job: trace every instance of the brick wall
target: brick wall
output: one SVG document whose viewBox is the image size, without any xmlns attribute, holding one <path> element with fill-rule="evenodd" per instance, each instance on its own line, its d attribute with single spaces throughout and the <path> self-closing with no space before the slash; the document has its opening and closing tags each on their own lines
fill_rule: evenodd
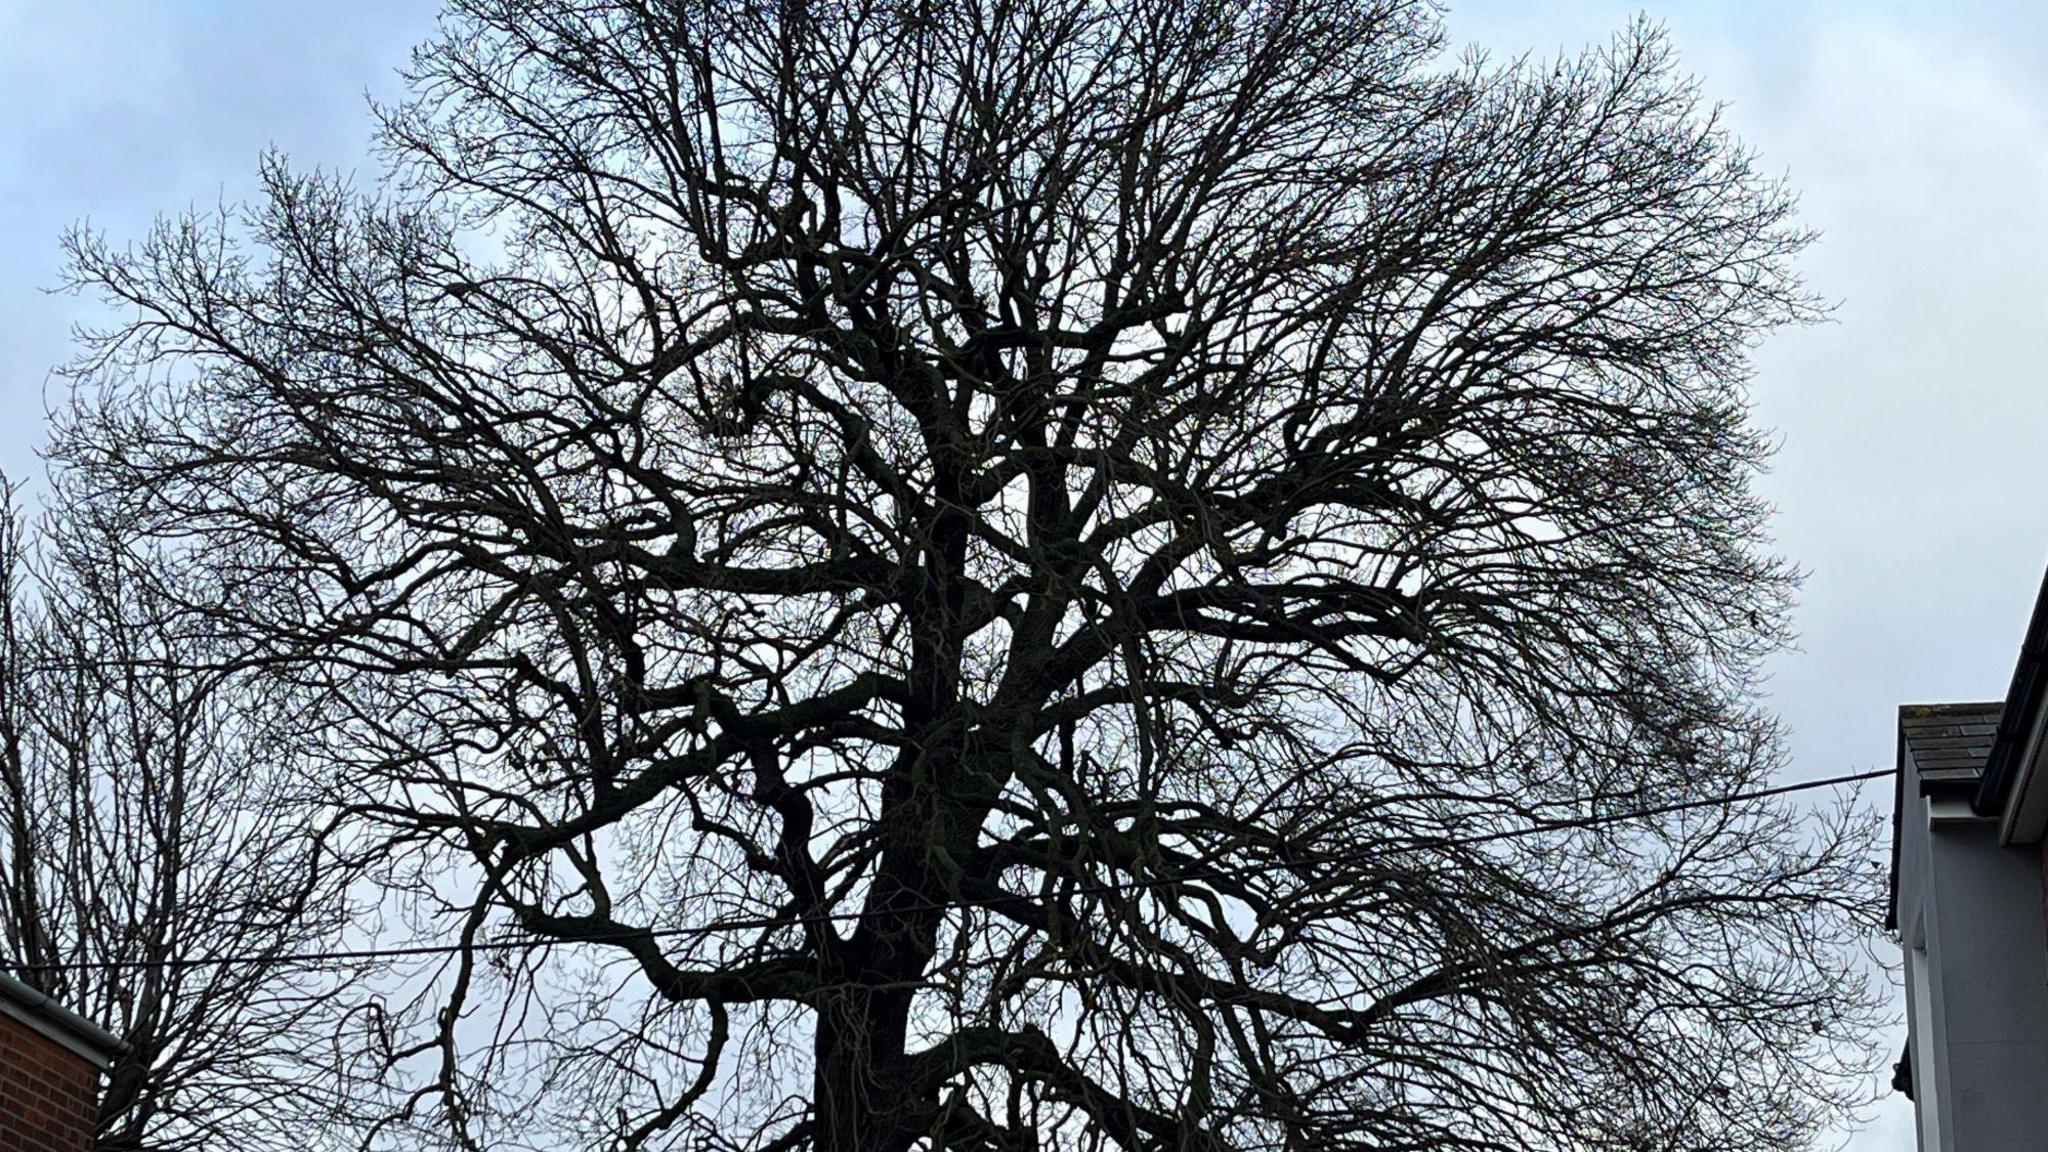
<svg viewBox="0 0 2048 1152">
<path fill-rule="evenodd" d="M 98 1071 L 88 1060 L 62 1047 L 12 1017 L 0 1013 L 0 1152 L 86 1152 L 91 1148 L 92 1123 Z"/>
</svg>

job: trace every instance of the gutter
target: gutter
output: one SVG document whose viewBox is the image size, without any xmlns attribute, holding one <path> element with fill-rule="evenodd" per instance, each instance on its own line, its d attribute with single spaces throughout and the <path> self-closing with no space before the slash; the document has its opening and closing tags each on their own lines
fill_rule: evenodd
<svg viewBox="0 0 2048 1152">
<path fill-rule="evenodd" d="M 1980 816 L 2001 816 L 2023 767 L 2021 763 L 2030 733 L 2048 687 L 2048 575 L 2044 575 L 2006 699 L 1997 732 L 1971 807 Z"/>
<path fill-rule="evenodd" d="M 47 1038 L 104 1070 L 129 1047 L 124 1040 L 99 1025 L 59 1004 L 46 994 L 4 973 L 0 973 L 0 1014 L 13 1017 Z"/>
</svg>

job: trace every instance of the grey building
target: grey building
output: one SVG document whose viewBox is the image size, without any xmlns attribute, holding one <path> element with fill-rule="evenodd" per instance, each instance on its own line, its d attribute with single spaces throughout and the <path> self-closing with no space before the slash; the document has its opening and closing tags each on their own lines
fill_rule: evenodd
<svg viewBox="0 0 2048 1152">
<path fill-rule="evenodd" d="M 2048 822 L 2048 767 L 2044 767 L 2043 735 L 2048 719 L 2048 583 L 2043 584 L 2006 699 L 1992 702 L 1902 706 L 1899 714 L 1890 923 L 1903 945 L 1909 1039 L 1893 1084 L 1915 1101 L 1921 1152 L 2023 1152 L 2048 1149 L 2048 911 L 2044 911 L 2043 831 Z"/>
</svg>

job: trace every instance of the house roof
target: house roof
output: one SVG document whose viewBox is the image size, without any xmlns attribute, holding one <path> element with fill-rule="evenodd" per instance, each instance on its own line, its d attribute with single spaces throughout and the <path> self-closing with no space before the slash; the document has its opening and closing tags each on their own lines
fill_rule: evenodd
<svg viewBox="0 0 2048 1152">
<path fill-rule="evenodd" d="M 100 1069 L 104 1069 L 128 1046 L 119 1037 L 57 1003 L 46 994 L 0 972 L 0 1014 L 17 1020 L 38 1033 L 87 1060 Z"/>
<path fill-rule="evenodd" d="M 1980 787 L 1985 765 L 1993 750 L 2004 709 L 2003 701 L 1901 705 L 1898 714 L 1898 737 L 1888 902 L 1885 927 L 1895 929 L 1902 813 L 1906 810 L 1904 787 L 1906 758 L 1910 754 L 1918 771 L 1920 793 L 1957 797 L 1971 797 Z"/>
<path fill-rule="evenodd" d="M 1979 785 L 1999 731 L 2004 705 L 2003 701 L 1965 703 L 1905 705 L 1899 709 L 1899 736 L 1903 751 L 1910 751 L 1917 767 L 1923 794 L 1963 785 Z"/>
</svg>

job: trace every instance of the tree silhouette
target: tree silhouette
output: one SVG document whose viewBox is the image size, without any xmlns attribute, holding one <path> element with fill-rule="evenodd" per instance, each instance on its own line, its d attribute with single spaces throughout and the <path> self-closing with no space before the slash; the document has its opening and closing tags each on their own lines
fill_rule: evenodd
<svg viewBox="0 0 2048 1152">
<path fill-rule="evenodd" d="M 133 250 L 74 236 L 75 277 L 133 316 L 92 338 L 55 454 L 73 484 L 209 567 L 222 594 L 189 610 L 226 622 L 281 681 L 328 762 L 320 782 L 354 829 L 337 848 L 422 934 L 466 949 L 364 1006 L 362 1084 L 396 1092 L 385 1120 L 471 1148 L 1759 1149 L 1800 1147 L 1861 1090 L 1873 1008 L 1854 956 L 1875 900 L 1864 826 L 1761 800 L 1586 823 L 1755 786 L 1780 763 L 1774 724 L 1755 702 L 1756 662 L 1783 642 L 1792 572 L 1767 552 L 1743 387 L 1750 342 L 1815 310 L 1789 268 L 1806 235 L 1644 27 L 1557 66 L 1447 59 L 1434 6 L 1409 0 L 746 0 L 458 0 L 411 67 L 412 101 L 379 112 L 392 175 L 373 194 L 269 160 L 262 201 L 237 215 L 169 220 Z"/>
<path fill-rule="evenodd" d="M 115 1031 L 127 1044 L 108 1067 L 97 1103 L 94 1147 L 101 1152 L 174 1152 L 223 1147 L 254 1152 L 302 1148 L 306 1122 L 333 1113 L 317 1036 L 342 985 L 343 965 L 308 970 L 278 958 L 335 940 L 349 905 L 316 868 L 317 796 L 297 805 L 289 776 L 300 760 L 295 727 L 248 677 L 227 669 L 241 642 L 180 608 L 211 597 L 193 573 L 139 543 L 124 523 L 57 494 L 58 514 L 33 523 L 17 513 L 14 487 L 0 477 L 0 954 L 5 970 Z"/>
</svg>

